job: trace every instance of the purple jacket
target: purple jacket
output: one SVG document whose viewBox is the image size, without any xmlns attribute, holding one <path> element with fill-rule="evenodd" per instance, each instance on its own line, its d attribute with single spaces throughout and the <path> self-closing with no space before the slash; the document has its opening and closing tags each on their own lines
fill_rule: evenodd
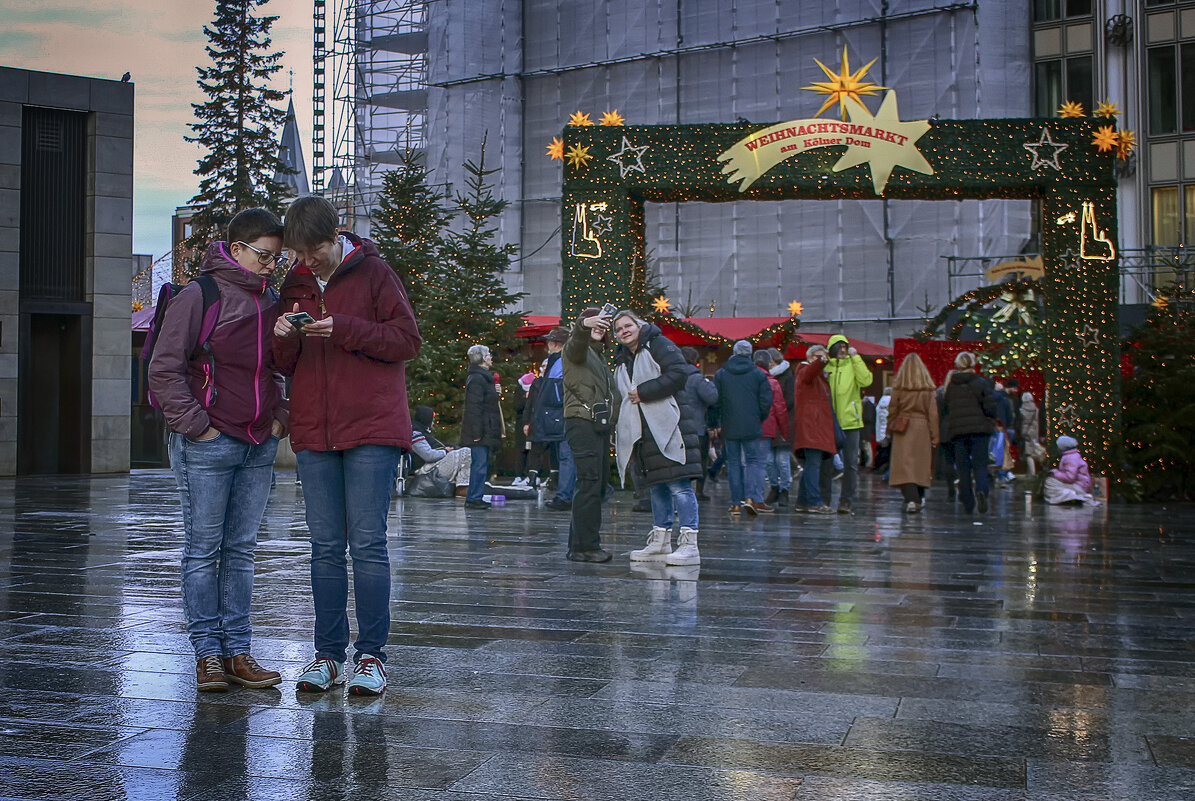
<svg viewBox="0 0 1195 801">
<path fill-rule="evenodd" d="M 206 353 L 191 361 L 202 323 L 202 291 L 198 285 L 188 284 L 169 304 L 148 371 L 149 386 L 160 401 L 169 429 L 194 440 L 210 427 L 239 440 L 257 445 L 269 438 L 275 418 L 286 427 L 287 413 L 282 377 L 275 372 L 271 356 L 272 330 L 278 314 L 277 302 L 266 279 L 242 268 L 228 253 L 225 242 L 211 244 L 205 256 L 200 272 L 215 278 L 221 296 L 218 320 L 209 343 L 214 367 L 210 376 Z"/>
<path fill-rule="evenodd" d="M 1091 481 L 1087 464 L 1077 449 L 1072 449 L 1067 451 L 1062 455 L 1058 468 L 1053 470 L 1053 476 L 1061 482 L 1075 485 L 1084 492 L 1090 492 Z"/>
</svg>

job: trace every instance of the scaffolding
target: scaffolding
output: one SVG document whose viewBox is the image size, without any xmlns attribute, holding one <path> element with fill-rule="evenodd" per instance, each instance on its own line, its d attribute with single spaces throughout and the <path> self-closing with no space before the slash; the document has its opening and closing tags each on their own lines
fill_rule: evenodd
<svg viewBox="0 0 1195 801">
<path fill-rule="evenodd" d="M 406 159 L 423 157 L 427 111 L 428 0 L 315 0 L 313 17 L 314 47 L 313 113 L 313 190 L 329 198 L 341 209 L 345 224 L 363 233 L 368 231 L 371 210 L 374 206 L 384 173 Z"/>
</svg>

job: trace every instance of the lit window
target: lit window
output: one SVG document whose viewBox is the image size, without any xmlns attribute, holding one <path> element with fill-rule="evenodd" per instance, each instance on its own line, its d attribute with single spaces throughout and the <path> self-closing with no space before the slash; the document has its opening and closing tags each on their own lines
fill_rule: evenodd
<svg viewBox="0 0 1195 801">
<path fill-rule="evenodd" d="M 1179 198 L 1178 187 L 1157 187 L 1152 190 L 1153 236 L 1153 244 L 1157 246 L 1175 246 L 1180 244 L 1179 205 Z"/>
</svg>

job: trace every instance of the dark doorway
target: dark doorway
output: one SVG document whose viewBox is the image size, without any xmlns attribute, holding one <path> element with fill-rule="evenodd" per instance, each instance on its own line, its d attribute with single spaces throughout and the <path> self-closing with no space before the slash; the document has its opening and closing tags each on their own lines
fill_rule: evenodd
<svg viewBox="0 0 1195 801">
<path fill-rule="evenodd" d="M 24 348 L 20 360 L 17 469 L 19 474 L 82 473 L 90 471 L 90 388 L 91 318 L 82 314 L 22 314 Z"/>
</svg>

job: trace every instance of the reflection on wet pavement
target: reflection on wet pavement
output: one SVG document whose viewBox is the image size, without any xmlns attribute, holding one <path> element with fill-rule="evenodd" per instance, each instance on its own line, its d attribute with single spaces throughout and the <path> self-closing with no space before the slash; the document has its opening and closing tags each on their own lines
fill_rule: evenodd
<svg viewBox="0 0 1195 801">
<path fill-rule="evenodd" d="M 700 569 L 627 563 L 651 524 L 620 494 L 609 508 L 605 547 L 618 555 L 609 566 L 565 561 L 566 516 L 525 503 L 477 513 L 452 500 L 396 500 L 391 518 L 393 582 L 389 691 L 380 699 L 294 693 L 293 685 L 199 697 L 194 688 L 194 660 L 182 626 L 179 590 L 180 522 L 172 479 L 166 471 L 139 471 L 130 476 L 42 478 L 0 482 L 0 799 L 387 799 L 433 801 L 497 799 L 837 799 L 1187 801 L 1195 796 L 1195 506 L 1044 509 L 1005 489 L 980 527 L 950 507 L 936 488 L 925 514 L 901 515 L 899 496 L 865 477 L 856 516 L 824 518 L 784 514 L 732 522 L 719 495 L 702 509 Z M 254 610 L 254 655 L 291 679 L 311 656 L 311 606 L 302 494 L 292 475 L 280 473 L 260 535 Z"/>
</svg>

